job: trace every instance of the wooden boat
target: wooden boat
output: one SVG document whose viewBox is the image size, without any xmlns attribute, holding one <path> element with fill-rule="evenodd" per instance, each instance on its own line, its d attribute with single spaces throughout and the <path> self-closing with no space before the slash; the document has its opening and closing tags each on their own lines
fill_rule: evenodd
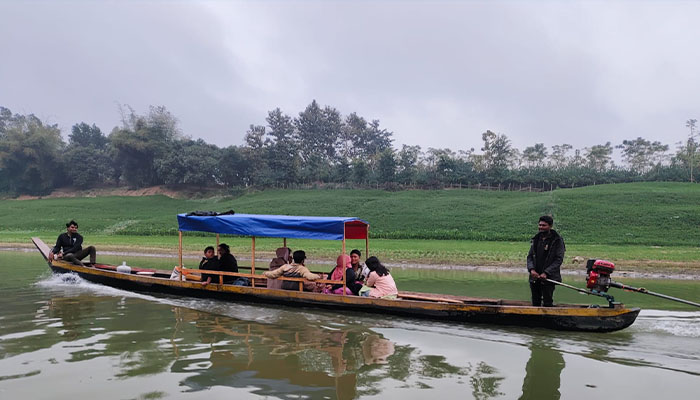
<svg viewBox="0 0 700 400">
<path fill-rule="evenodd" d="M 275 304 L 286 306 L 299 305 L 393 315 L 470 323 L 482 323 L 547 328 L 556 330 L 606 332 L 624 329 L 633 323 L 640 312 L 639 308 L 627 308 L 621 304 L 612 304 L 608 307 L 570 304 L 561 304 L 554 307 L 534 307 L 525 301 L 494 299 L 401 291 L 397 299 L 381 299 L 348 295 L 337 295 L 301 291 L 303 278 L 279 278 L 283 280 L 299 281 L 300 290 L 267 289 L 265 276 L 255 271 L 255 237 L 282 237 L 286 248 L 288 238 L 342 240 L 342 251 L 345 255 L 345 239 L 365 239 L 367 255 L 369 251 L 369 223 L 356 218 L 324 217 L 298 217 L 244 214 L 202 216 L 179 214 L 179 269 L 184 273 L 177 279 L 171 279 L 171 271 L 131 267 L 128 273 L 118 272 L 118 266 L 102 264 L 91 266 L 76 265 L 60 260 L 49 262 L 50 268 L 57 273 L 75 273 L 89 281 L 132 291 L 165 293 L 181 296 L 219 299 L 229 301 Z M 250 268 L 239 266 L 239 271 L 250 269 L 250 273 L 210 271 L 206 273 L 219 275 L 219 282 L 223 282 L 223 276 L 248 277 L 252 286 L 238 286 L 213 282 L 206 286 L 183 277 L 200 271 L 184 268 L 182 260 L 182 248 L 183 232 L 195 231 L 216 233 L 217 245 L 221 234 L 247 235 L 252 238 L 252 259 Z M 40 238 L 31 238 L 47 262 L 50 249 Z M 316 282 L 346 285 L 343 281 L 323 280 Z"/>
</svg>

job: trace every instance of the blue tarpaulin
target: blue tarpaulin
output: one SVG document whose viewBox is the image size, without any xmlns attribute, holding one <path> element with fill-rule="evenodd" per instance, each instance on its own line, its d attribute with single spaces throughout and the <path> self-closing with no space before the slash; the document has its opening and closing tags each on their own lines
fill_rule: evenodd
<svg viewBox="0 0 700 400">
<path fill-rule="evenodd" d="M 196 231 L 262 237 L 332 240 L 343 240 L 345 234 L 345 239 L 366 239 L 369 224 L 365 221 L 352 217 L 320 217 L 242 214 L 211 216 L 188 216 L 184 214 L 178 214 L 179 231 Z"/>
</svg>

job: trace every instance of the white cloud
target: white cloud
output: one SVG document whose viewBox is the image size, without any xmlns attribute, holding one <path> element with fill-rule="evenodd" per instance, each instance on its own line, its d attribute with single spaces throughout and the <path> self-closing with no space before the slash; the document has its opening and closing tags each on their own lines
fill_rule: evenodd
<svg viewBox="0 0 700 400">
<path fill-rule="evenodd" d="M 120 121 L 116 103 L 126 103 L 143 113 L 149 105 L 165 105 L 181 122 L 184 133 L 221 145 L 240 144 L 249 124 L 263 124 L 266 112 L 278 106 L 293 117 L 314 99 L 336 108 L 346 115 L 354 111 L 368 119 L 379 119 L 383 127 L 395 133 L 395 143 L 458 149 L 481 148 L 481 133 L 488 129 L 508 135 L 519 149 L 542 141 L 548 146 L 567 142 L 578 148 L 640 136 L 672 145 L 686 136 L 685 119 L 700 117 L 698 58 L 695 38 L 700 37 L 700 26 L 695 20 L 700 13 L 700 2 L 398 2 L 317 2 L 159 2 L 0 2 L 0 35 L 5 38 L 0 73 L 0 104 L 16 112 L 37 114 L 59 124 L 66 132 L 74 122 L 94 122 L 107 132 Z"/>
</svg>

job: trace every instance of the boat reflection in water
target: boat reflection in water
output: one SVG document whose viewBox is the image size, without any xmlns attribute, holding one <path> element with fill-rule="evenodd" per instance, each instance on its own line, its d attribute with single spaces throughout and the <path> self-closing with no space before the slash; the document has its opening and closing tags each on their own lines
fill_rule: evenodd
<svg viewBox="0 0 700 400">
<path fill-rule="evenodd" d="M 200 346 L 187 346 L 172 340 L 173 350 L 177 355 L 177 360 L 172 364 L 171 372 L 194 374 L 180 382 L 192 391 L 207 389 L 217 385 L 241 388 L 253 388 L 252 393 L 265 396 L 286 397 L 302 396 L 340 398 L 355 398 L 357 394 L 358 374 L 387 363 L 389 358 L 395 353 L 394 344 L 380 335 L 360 326 L 333 327 L 320 325 L 316 322 L 300 323 L 298 315 L 289 317 L 290 321 L 280 320 L 273 325 L 238 320 L 180 307 L 173 307 L 177 323 L 174 337 L 179 336 L 192 326 L 196 329 L 200 344 L 207 346 L 204 352 Z M 293 325 L 297 330 L 291 330 L 289 325 Z"/>
<path fill-rule="evenodd" d="M 68 281 L 62 275 L 50 278 L 49 297 L 33 302 L 14 300 L 6 309 L 11 311 L 0 328 L 4 358 L 0 357 L 0 381 L 11 398 L 51 398 L 41 390 L 47 384 L 53 385 L 52 398 L 70 397 L 78 387 L 61 384 L 66 374 L 84 377 L 79 390 L 98 390 L 118 394 L 120 398 L 154 398 L 191 395 L 196 398 L 206 391 L 215 395 L 248 393 L 254 396 L 274 398 L 359 398 L 369 396 L 397 397 L 418 389 L 454 394 L 467 390 L 480 399 L 499 397 L 502 377 L 486 356 L 453 357 L 429 345 L 447 339 L 441 329 L 426 323 L 405 325 L 402 319 L 379 320 L 358 315 L 304 309 L 283 311 L 265 307 L 237 305 L 209 300 L 182 301 L 174 298 L 135 295 L 81 281 Z M 484 342 L 456 338 L 462 350 Z"/>
</svg>

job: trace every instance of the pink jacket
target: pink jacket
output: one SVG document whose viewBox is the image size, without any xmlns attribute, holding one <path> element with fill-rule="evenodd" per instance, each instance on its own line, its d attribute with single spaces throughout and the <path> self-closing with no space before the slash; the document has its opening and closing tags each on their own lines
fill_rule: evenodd
<svg viewBox="0 0 700 400">
<path fill-rule="evenodd" d="M 366 282 L 366 286 L 372 287 L 369 293 L 370 297 L 379 298 L 389 295 L 398 295 L 398 291 L 395 282 L 393 278 L 390 274 L 383 276 L 379 276 L 376 272 L 372 271 L 369 275 Z"/>
</svg>

